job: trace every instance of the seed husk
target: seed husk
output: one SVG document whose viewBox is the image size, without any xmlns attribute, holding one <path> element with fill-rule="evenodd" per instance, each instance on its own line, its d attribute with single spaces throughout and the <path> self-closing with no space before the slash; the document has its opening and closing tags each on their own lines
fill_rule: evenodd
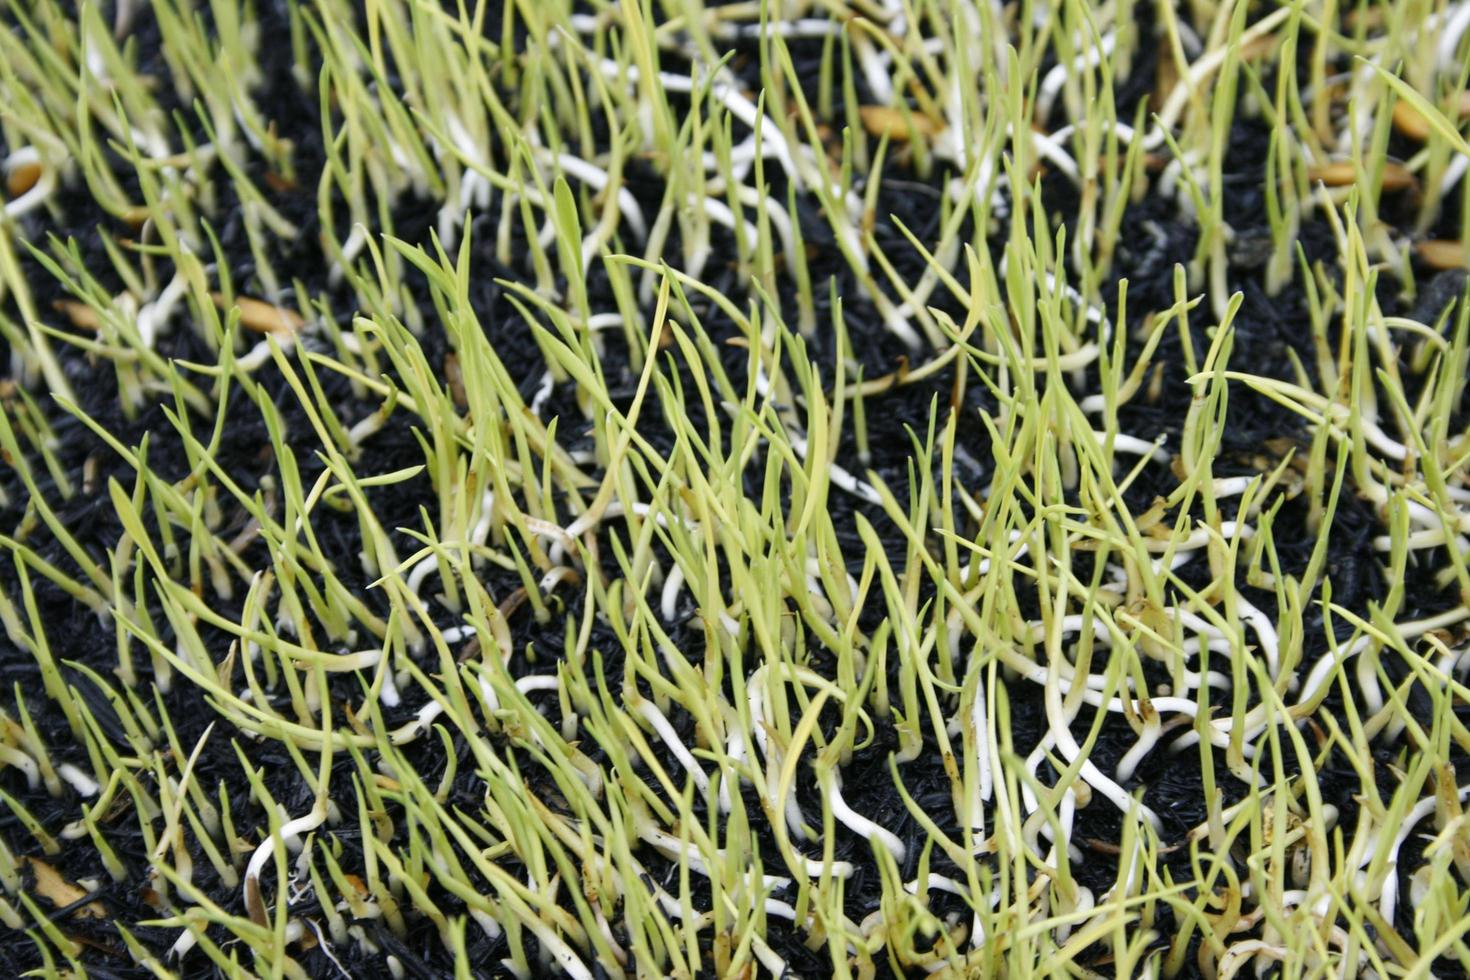
<svg viewBox="0 0 1470 980">
<path fill-rule="evenodd" d="M 1309 170 L 1309 178 L 1314 182 L 1319 181 L 1329 187 L 1343 187 L 1353 185 L 1357 179 L 1357 171 L 1352 161 L 1335 161 Z M 1403 190 L 1415 186 L 1417 182 L 1413 172 L 1401 163 L 1391 161 L 1384 164 L 1382 176 L 1381 189 L 1387 191 Z"/>
<path fill-rule="evenodd" d="M 443 363 L 443 373 L 451 394 L 454 404 L 462 410 L 468 407 L 468 401 L 463 378 L 463 374 L 457 354 L 450 352 L 445 355 Z"/>
<path fill-rule="evenodd" d="M 909 142 L 916 136 L 928 139 L 933 137 L 944 129 L 943 124 L 917 111 L 910 112 L 907 116 L 899 109 L 876 105 L 863 105 L 859 110 L 863 125 L 870 135 L 877 137 L 887 132 L 893 142 Z"/>
<path fill-rule="evenodd" d="M 8 172 L 6 182 L 7 195 L 12 198 L 17 198 L 29 191 L 38 182 L 43 171 L 39 162 L 28 162 L 16 166 Z"/>
<path fill-rule="evenodd" d="M 1444 270 L 1460 268 L 1470 268 L 1470 252 L 1462 242 L 1451 240 L 1427 240 L 1417 244 L 1414 249 L 1426 265 L 1438 270 Z"/>
<path fill-rule="evenodd" d="M 97 331 L 101 325 L 101 317 L 95 309 L 87 304 L 76 300 L 68 299 L 58 299 L 53 302 L 53 308 L 65 315 L 74 327 L 93 332 Z"/>
<path fill-rule="evenodd" d="M 240 323 L 254 332 L 282 334 L 298 332 L 304 325 L 305 321 L 296 311 L 257 299 L 237 295 L 232 304 L 240 309 Z M 210 296 L 221 309 L 228 309 L 228 302 L 222 293 L 215 292 Z"/>
<path fill-rule="evenodd" d="M 1395 129 L 1407 138 L 1421 143 L 1426 141 L 1431 131 L 1430 123 L 1422 113 L 1408 102 L 1400 100 L 1396 102 L 1392 111 L 1392 119 Z M 1470 91 L 1460 92 L 1457 103 L 1451 115 L 1464 119 L 1470 116 Z"/>
</svg>

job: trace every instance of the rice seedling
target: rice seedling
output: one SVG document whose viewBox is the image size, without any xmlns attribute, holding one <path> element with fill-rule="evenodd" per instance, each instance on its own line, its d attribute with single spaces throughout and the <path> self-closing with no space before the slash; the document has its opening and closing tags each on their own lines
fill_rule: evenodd
<svg viewBox="0 0 1470 980">
<path fill-rule="evenodd" d="M 123 0 L 99 4 L 6 2 L 0 41 L 0 668 L 0 963 L 13 976 L 981 976 L 1453 976 L 1470 969 L 1470 729 L 1470 258 L 1470 3 L 962 0 L 511 0 Z"/>
</svg>

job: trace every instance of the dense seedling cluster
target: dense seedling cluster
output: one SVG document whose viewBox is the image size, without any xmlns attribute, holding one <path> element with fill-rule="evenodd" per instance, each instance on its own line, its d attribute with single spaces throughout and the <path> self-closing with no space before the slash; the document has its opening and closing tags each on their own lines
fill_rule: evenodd
<svg viewBox="0 0 1470 980">
<path fill-rule="evenodd" d="M 0 461 L 0 973 L 103 977 L 838 976 L 1447 976 L 1470 968 L 1470 293 L 1470 2 L 1301 0 L 505 0 L 6 0 L 0 37 Z"/>
</svg>

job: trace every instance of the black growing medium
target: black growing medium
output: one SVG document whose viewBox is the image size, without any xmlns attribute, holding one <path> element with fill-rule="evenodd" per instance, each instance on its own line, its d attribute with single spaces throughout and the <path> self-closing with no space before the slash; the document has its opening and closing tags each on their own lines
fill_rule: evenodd
<svg viewBox="0 0 1470 980">
<path fill-rule="evenodd" d="M 1236 235 L 1228 288 L 1244 292 L 1231 367 L 1257 376 L 1287 378 L 1288 349 L 1312 366 L 1304 293 L 1296 283 L 1268 297 L 1250 242 L 1271 237 L 1261 196 L 1269 131 L 1241 112 L 1231 130 L 1225 175 L 1227 220 Z M 325 161 L 318 95 L 294 84 L 290 46 L 267 42 L 259 50 L 262 84 L 255 101 L 294 146 L 295 186 L 261 183 L 267 163 L 252 156 L 246 169 L 301 233 L 290 241 L 272 240 L 271 262 L 341 311 L 355 307 L 350 287 L 331 282 L 318 238 L 315 190 Z M 265 824 L 232 745 L 241 744 L 277 799 L 294 813 L 311 807 L 311 793 L 284 750 L 245 735 L 218 717 L 198 689 L 178 676 L 161 699 L 185 752 L 215 726 L 192 771 L 203 787 L 222 787 L 234 803 L 236 824 L 256 843 Z M 146 883 L 150 860 L 140 833 L 120 820 L 107 833 L 130 876 L 87 894 L 108 912 L 94 919 L 77 903 L 48 913 L 82 948 L 80 960 L 94 977 L 149 977 L 117 938 L 115 920 L 162 961 L 179 931 L 145 924 L 160 917 Z M 1289 501 L 1275 521 L 1275 543 L 1288 574 L 1304 569 L 1320 533 L 1327 533 L 1334 601 L 1365 616 L 1390 585 L 1369 541 L 1382 525 L 1370 503 L 1346 494 L 1330 532 L 1308 527 L 1306 500 Z M 1141 317 L 1172 302 L 1174 261 L 1193 253 L 1198 229 L 1173 201 L 1154 193 L 1152 186 L 1126 212 L 1111 276 L 1128 281 L 1130 358 L 1138 354 Z M 115 630 L 50 582 L 32 575 L 35 599 L 62 674 L 118 746 L 128 744 L 110 706 Z M 471 304 L 493 347 L 530 398 L 542 363 L 533 338 L 499 281 L 534 282 L 526 248 L 513 249 L 520 265 L 496 263 L 487 220 L 472 219 Z M 78 348 L 58 343 L 55 350 L 85 412 L 129 447 L 149 440 L 149 464 L 166 481 L 188 472 L 181 444 L 159 404 L 125 417 L 112 368 Z M 826 281 L 835 279 L 853 347 L 870 377 L 892 371 L 910 353 L 889 333 L 841 258 L 813 201 L 797 208 L 812 257 L 818 323 L 828 322 Z M 456 963 L 428 919 L 417 918 L 400 938 L 377 919 L 357 922 L 383 953 L 371 956 L 357 943 L 294 954 L 309 976 L 391 977 L 385 954 L 409 977 L 452 977 Z M 913 438 L 948 408 L 955 374 L 948 371 L 868 399 L 867 419 L 872 465 L 905 504 Z M 1188 873 L 1187 835 L 1206 815 L 1199 772 L 1161 746 L 1126 785 L 1163 819 L 1163 870 Z M 887 159 L 873 233 L 909 282 L 925 271 L 889 215 L 926 240 L 938 222 L 934 200 L 953 173 L 941 168 L 922 178 L 894 153 Z M 924 836 L 887 774 L 896 735 L 881 729 L 845 770 L 846 801 L 909 844 L 905 881 L 915 874 Z M 1299 415 L 1236 384 L 1216 475 L 1249 474 L 1263 445 L 1309 446 L 1312 434 Z M 96 228 L 125 237 L 131 232 L 73 182 L 47 208 L 20 221 L 18 237 L 39 245 L 50 235 L 76 242 L 89 269 L 107 269 Z M 130 488 L 136 474 L 101 439 L 46 397 L 37 399 L 57 437 L 56 458 L 73 484 L 103 489 L 113 477 Z M 40 670 L 30 654 L 0 634 L 0 670 L 6 691 L 19 689 L 55 762 L 85 763 L 59 708 L 43 697 Z M 242 389 L 234 388 L 217 463 L 249 493 L 276 469 L 264 423 Z M 1121 813 L 1095 802 L 1076 817 L 1077 879 L 1100 894 L 1114 883 L 1117 867 L 1107 848 L 1119 835 Z M 566 621 L 580 619 L 580 596 L 553 598 L 556 616 L 539 624 L 525 605 L 509 621 L 517 650 L 509 669 L 518 677 L 562 652 Z M 1464 296 L 1465 275 L 1420 269 L 1420 295 L 1408 298 L 1390 274 L 1379 279 L 1383 312 L 1433 323 Z M 361 545 L 354 516 L 321 508 L 313 518 L 317 535 L 343 582 L 370 605 L 380 602 L 357 561 Z M 1119 429 L 1177 443 L 1191 392 L 1183 385 L 1165 385 L 1158 400 L 1137 399 L 1120 413 Z M 58 516 L 94 557 L 114 547 L 123 530 L 102 489 L 78 494 Z M 882 509 L 839 493 L 830 502 L 846 553 L 861 571 L 858 513 L 874 525 L 892 561 L 901 562 L 909 544 Z M 412 415 L 398 411 L 372 439 L 360 475 L 386 474 L 424 462 Z M 840 826 L 835 855 L 858 866 L 845 891 L 847 914 L 858 923 L 875 910 L 882 883 L 872 847 Z M 370 503 L 385 528 L 414 527 L 438 499 L 427 475 L 371 490 Z M 0 787 L 55 834 L 74 819 L 82 800 L 69 789 L 56 799 L 12 768 L 0 770 Z M 967 386 L 957 441 L 970 461 L 962 481 L 977 488 L 989 480 L 989 441 L 977 415 L 996 406 L 984 385 Z M 236 285 L 252 284 L 256 273 L 239 208 L 228 182 L 221 182 L 214 226 Z M 947 813 L 948 779 L 928 732 L 923 753 L 898 767 L 906 789 L 926 811 Z M 833 966 L 787 921 L 772 917 L 765 940 L 800 976 L 824 976 Z M 1404 614 L 1413 619 L 1443 611 L 1461 600 L 1435 583 L 1438 564 L 1411 562 Z M 1040 688 L 1022 683 L 1010 689 L 1014 745 L 1024 756 L 1046 729 Z M 305 411 L 278 371 L 268 364 L 253 376 L 294 437 L 311 434 Z M 1347 827 L 1356 814 L 1358 774 L 1338 752 L 1319 773 Z M 1143 44 L 1131 75 L 1117 86 L 1118 118 L 1129 118 L 1155 84 L 1153 45 Z M 402 199 L 391 207 L 394 235 L 427 248 L 435 208 L 428 202 Z M 19 932 L 0 936 L 0 973 L 15 977 L 44 966 L 36 944 Z M 194 850 L 195 886 L 227 912 L 246 915 L 241 891 L 222 888 L 202 850 Z M 416 275 L 411 281 L 428 325 L 417 340 L 430 364 L 441 365 L 451 346 Z M 1135 737 L 1121 717 L 1109 716 L 1091 755 L 1108 772 Z M 460 774 L 448 801 L 473 812 L 485 794 L 467 747 L 457 741 Z M 1052 174 L 1040 180 L 1045 213 L 1070 226 L 1078 205 L 1072 185 Z M 0 512 L 0 529 L 10 535 L 27 520 L 27 494 L 13 468 L 0 471 L 8 504 Z M 192 329 L 177 323 L 158 343 L 163 356 L 201 363 L 211 356 Z M 627 173 L 627 185 L 648 214 L 658 209 L 664 185 L 656 169 L 640 162 Z M 467 951 L 476 974 L 493 975 L 509 949 L 471 928 Z M 1323 222 L 1314 219 L 1298 235 L 1307 262 L 1332 264 L 1337 248 Z M 92 853 L 68 846 L 47 860 L 69 881 L 98 877 Z M 22 268 L 40 310 L 64 293 L 34 257 L 21 256 Z M 157 28 L 145 11 L 131 35 L 140 67 L 161 66 Z M 42 856 L 32 836 L 9 809 L 0 809 L 0 833 L 17 856 Z M 347 425 L 375 409 L 355 402 L 346 380 L 323 373 L 329 397 Z M 361 844 L 351 823 L 322 833 L 341 843 L 343 871 L 361 873 Z M 1150 470 L 1129 490 L 1128 505 L 1141 512 L 1166 487 L 1167 474 Z M 613 398 L 632 396 L 638 366 L 620 362 L 611 335 L 606 363 L 624 372 L 608 379 Z M 618 676 L 618 638 L 599 622 L 591 635 L 608 677 Z M 820 44 L 791 44 L 802 84 L 817 86 Z M 444 746 L 424 738 L 405 753 L 424 772 L 442 771 Z M 344 812 L 355 812 L 351 759 L 342 755 L 332 795 Z M 547 408 L 575 430 L 577 394 L 570 383 L 554 391 Z M 255 12 L 266 38 L 287 29 L 283 2 L 260 2 Z M 693 604 L 685 597 L 670 635 L 698 650 Z M 831 335 L 819 330 L 807 345 L 830 379 L 837 357 Z M 171 965 L 187 976 L 224 975 L 197 949 Z M 1170 335 L 1154 355 L 1174 377 L 1183 373 L 1178 337 Z M 617 308 L 606 277 L 594 272 L 586 283 L 595 308 Z M 655 447 L 670 445 L 673 430 L 653 411 L 641 425 Z M 717 343 L 739 333 L 712 305 L 703 322 Z M 838 447 L 837 462 L 853 473 L 865 471 L 850 431 Z M 304 441 L 296 462 L 308 487 L 324 466 Z M 760 83 L 756 58 L 739 50 L 732 66 L 752 89 Z M 1382 218 L 1391 224 L 1412 224 L 1413 206 L 1388 197 Z M 963 901 L 936 892 L 932 911 L 968 919 Z M 79 570 L 54 540 L 39 556 L 73 575 Z M 464 914 L 464 903 L 431 884 L 431 897 L 448 914 Z M 14 563 L 0 562 L 0 593 L 20 594 Z M 745 292 L 733 273 L 715 269 L 712 281 L 730 296 Z M 1179 926 L 1166 910 L 1151 926 L 1162 946 Z M 1180 573 L 1195 588 L 1208 584 L 1209 570 L 1198 560 Z M 1387 769 L 1403 746 L 1382 745 L 1382 790 L 1394 789 Z M 1272 616 L 1274 595 L 1245 585 L 1250 601 Z M 230 644 L 222 631 L 201 630 L 220 660 Z M 651 872 L 674 874 L 674 865 L 649 852 L 642 859 Z M 345 701 L 361 694 L 355 677 L 334 678 Z M 798 783 L 798 799 L 820 811 L 815 785 Z M 734 254 L 733 240 L 716 228 L 715 256 Z M 1413 935 L 1413 909 L 1403 902 L 1395 925 Z M 269 565 L 259 543 L 241 556 L 255 568 Z M 389 726 L 411 719 L 417 704 L 384 714 Z M 724 366 L 743 385 L 744 359 L 732 353 Z M 519 582 L 510 575 L 489 584 L 492 595 L 512 591 Z M 1409 709 L 1428 712 L 1427 694 L 1413 686 Z M 36 467 L 41 494 L 56 500 L 46 468 Z M 239 618 L 239 594 L 233 602 L 214 599 L 218 612 Z M 1470 759 L 1452 744 L 1449 763 L 1470 772 Z M 1327 649 L 1326 637 L 1309 633 L 1308 656 Z M 656 740 L 652 747 L 672 773 L 679 764 Z M 1446 222 L 1459 213 L 1458 189 L 1442 209 Z M 541 697 L 538 707 L 556 724 L 556 699 Z M 1196 350 L 1208 345 L 1203 316 L 1196 321 Z M 1151 8 L 1144 9 L 1138 30 L 1156 32 Z M 140 658 L 141 690 L 150 692 L 148 658 Z M 747 812 L 761 822 L 759 801 L 747 791 Z M 1075 728 L 1087 732 L 1094 718 L 1084 707 Z M 781 866 L 774 847 L 763 857 L 767 869 Z M 1403 891 L 1416 862 L 1404 854 Z M 1054 782 L 1058 773 L 1044 761 L 1039 778 Z M 936 850 L 930 870 L 952 870 Z M 760 496 L 760 475 L 753 471 L 748 494 Z M 933 584 L 925 582 L 919 604 L 933 599 Z M 787 191 L 777 176 L 772 195 L 782 201 Z M 1193 948 L 1184 959 L 1186 975 L 1196 968 Z M 1332 694 L 1324 710 L 1342 717 Z M 311 916 L 310 898 L 292 915 Z M 494 15 L 485 34 L 499 39 Z"/>
</svg>

